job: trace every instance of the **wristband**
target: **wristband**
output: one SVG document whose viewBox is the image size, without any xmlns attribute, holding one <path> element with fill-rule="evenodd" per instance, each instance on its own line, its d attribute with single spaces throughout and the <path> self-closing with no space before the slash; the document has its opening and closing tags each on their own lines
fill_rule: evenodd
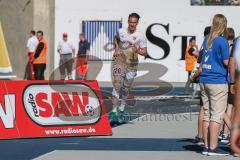
<svg viewBox="0 0 240 160">
<path fill-rule="evenodd" d="M 229 84 L 231 85 L 235 85 L 235 82 L 231 83 Z"/>
</svg>

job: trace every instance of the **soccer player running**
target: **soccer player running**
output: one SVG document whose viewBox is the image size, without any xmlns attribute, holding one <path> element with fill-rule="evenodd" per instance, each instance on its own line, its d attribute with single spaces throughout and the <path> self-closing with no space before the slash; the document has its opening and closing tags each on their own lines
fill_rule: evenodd
<svg viewBox="0 0 240 160">
<path fill-rule="evenodd" d="M 143 33 L 138 30 L 137 27 L 140 17 L 137 13 L 131 13 L 128 18 L 128 28 L 122 28 L 117 31 L 114 42 L 115 45 L 114 60 L 112 68 L 113 84 L 113 93 L 112 91 L 113 99 L 112 101 L 113 105 L 113 109 L 111 113 L 109 113 L 109 119 L 111 124 L 118 123 L 125 123 L 125 114 L 124 110 L 126 105 L 126 101 L 133 83 L 135 77 L 136 77 L 137 73 L 138 59 L 138 55 L 147 56 L 147 47 L 146 40 Z"/>
</svg>

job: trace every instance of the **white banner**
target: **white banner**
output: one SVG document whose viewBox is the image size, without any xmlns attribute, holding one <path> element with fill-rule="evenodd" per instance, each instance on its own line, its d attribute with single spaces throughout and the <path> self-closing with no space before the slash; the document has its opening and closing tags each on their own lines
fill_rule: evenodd
<svg viewBox="0 0 240 160">
<path fill-rule="evenodd" d="M 132 12 L 137 12 L 141 17 L 138 28 L 144 32 L 148 41 L 148 48 L 149 56 L 153 59 L 148 59 L 140 58 L 140 63 L 148 63 L 161 64 L 167 68 L 167 72 L 158 79 L 170 82 L 185 82 L 187 79 L 187 73 L 185 70 L 185 61 L 183 60 L 184 54 L 184 48 L 191 36 L 196 36 L 198 46 L 200 47 L 203 40 L 204 27 L 211 25 L 211 21 L 213 16 L 218 13 L 224 14 L 228 19 L 228 26 L 234 28 L 236 33 L 238 34 L 240 30 L 240 24 L 237 15 L 239 15 L 239 7 L 229 6 L 191 6 L 190 0 L 153 0 L 149 1 L 145 0 L 124 0 L 118 1 L 114 0 L 90 0 L 86 1 L 72 0 L 56 0 L 55 22 L 55 46 L 57 46 L 58 41 L 61 40 L 63 32 L 68 32 L 70 37 L 74 42 L 75 47 L 78 48 L 78 44 L 79 40 L 78 35 L 82 31 L 81 24 L 83 20 L 118 20 L 122 19 L 123 25 L 126 28 L 128 15 Z M 100 84 L 103 82 L 111 82 L 111 67 L 110 62 L 105 61 L 100 72 L 96 77 Z M 58 67 L 59 58 L 57 52 L 55 52 L 55 67 Z M 147 72 L 139 72 L 138 76 L 146 74 Z M 162 72 L 161 68 L 159 67 L 159 72 Z"/>
</svg>

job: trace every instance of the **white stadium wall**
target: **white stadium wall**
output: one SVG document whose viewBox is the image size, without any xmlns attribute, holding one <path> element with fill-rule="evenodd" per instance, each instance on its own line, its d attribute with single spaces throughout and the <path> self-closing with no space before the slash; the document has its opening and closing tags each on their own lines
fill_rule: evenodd
<svg viewBox="0 0 240 160">
<path fill-rule="evenodd" d="M 144 32 L 152 25 L 151 32 L 145 37 L 148 37 L 148 51 L 150 56 L 156 60 L 140 58 L 140 62 L 160 64 L 168 69 L 166 73 L 158 79 L 169 82 L 185 82 L 187 78 L 187 74 L 185 70 L 185 64 L 184 60 L 181 60 L 182 54 L 182 38 L 177 36 L 196 36 L 198 45 L 200 48 L 203 38 L 203 33 L 205 26 L 211 25 L 211 21 L 214 14 L 221 13 L 225 15 L 228 19 L 228 26 L 233 27 L 238 36 L 240 29 L 239 12 L 239 7 L 229 6 L 190 6 L 190 0 L 89 0 L 85 1 L 81 0 L 55 0 L 55 48 L 57 47 L 58 42 L 61 38 L 63 32 L 68 32 L 70 39 L 72 39 L 77 50 L 78 46 L 78 35 L 82 30 L 82 21 L 87 20 L 122 20 L 124 28 L 127 26 L 127 20 L 129 13 L 136 12 L 140 14 L 141 18 L 138 28 Z M 103 67 L 97 76 L 97 80 L 101 83 L 111 81 L 110 68 L 111 62 L 107 61 L 103 61 Z M 55 68 L 59 67 L 58 66 L 59 57 L 55 49 Z M 167 48 L 169 46 L 170 50 L 169 54 L 163 58 L 162 57 L 167 54 Z M 148 73 L 146 72 L 138 72 L 138 76 Z M 159 47 L 158 44 L 163 44 L 166 42 L 165 47 Z M 156 38 L 156 40 L 151 40 L 151 36 Z M 162 71 L 160 67 L 158 71 Z"/>
</svg>

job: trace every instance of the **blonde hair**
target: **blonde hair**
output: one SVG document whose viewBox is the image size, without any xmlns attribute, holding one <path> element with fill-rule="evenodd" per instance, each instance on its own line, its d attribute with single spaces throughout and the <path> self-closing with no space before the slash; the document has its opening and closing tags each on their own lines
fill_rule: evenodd
<svg viewBox="0 0 240 160">
<path fill-rule="evenodd" d="M 208 39 L 207 45 L 207 49 L 210 49 L 213 41 L 216 37 L 221 35 L 226 36 L 227 36 L 227 20 L 225 16 L 221 14 L 216 14 L 213 19 L 213 20 L 210 33 Z"/>
</svg>

